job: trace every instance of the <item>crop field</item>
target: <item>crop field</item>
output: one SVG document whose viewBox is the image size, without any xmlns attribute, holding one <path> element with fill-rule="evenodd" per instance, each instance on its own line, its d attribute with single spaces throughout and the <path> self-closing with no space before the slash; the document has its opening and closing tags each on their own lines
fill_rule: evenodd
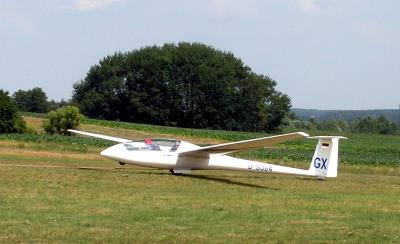
<svg viewBox="0 0 400 244">
<path fill-rule="evenodd" d="M 190 243 L 214 242 L 218 243 L 315 242 L 400 243 L 400 237 L 400 136 L 360 135 L 345 135 L 351 139 L 341 142 L 340 149 L 341 159 L 338 178 L 321 181 L 305 177 L 222 171 L 195 171 L 192 175 L 173 177 L 168 171 L 120 165 L 97 154 L 110 143 L 88 138 L 34 135 L 0 135 L 0 243 L 21 242 L 62 242 L 139 243 L 143 242 Z M 265 135 L 254 133 L 242 133 L 184 129 L 92 120 L 85 120 L 81 129 L 134 139 L 150 136 L 180 138 L 203 145 L 252 138 Z M 308 167 L 316 142 L 311 140 L 298 140 L 286 143 L 273 150 L 269 149 L 254 151 L 238 156 L 304 168 Z M 27 117 L 28 125 L 38 130 L 43 118 Z"/>
</svg>

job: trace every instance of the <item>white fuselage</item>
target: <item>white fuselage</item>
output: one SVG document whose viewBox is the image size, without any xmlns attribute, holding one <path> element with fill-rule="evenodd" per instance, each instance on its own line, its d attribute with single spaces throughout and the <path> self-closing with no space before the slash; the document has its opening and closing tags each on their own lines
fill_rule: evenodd
<svg viewBox="0 0 400 244">
<path fill-rule="evenodd" d="M 200 170 L 221 170 L 250 171 L 272 173 L 281 173 L 303 175 L 311 175 L 309 170 L 298 169 L 254 161 L 247 160 L 219 154 L 212 154 L 208 157 L 179 157 L 179 153 L 199 148 L 199 146 L 186 142 L 182 141 L 177 151 L 170 151 L 166 148 L 160 150 L 150 151 L 129 151 L 123 143 L 108 148 L 101 152 L 101 155 L 105 157 L 125 164 L 129 164 L 147 167 L 166 169 L 181 171 Z"/>
<path fill-rule="evenodd" d="M 337 136 L 325 136 L 309 137 L 308 133 L 300 132 L 296 132 L 285 134 L 226 143 L 215 145 L 201 147 L 191 143 L 179 140 L 158 138 L 147 138 L 143 140 L 131 140 L 110 136 L 75 130 L 70 129 L 69 132 L 120 143 L 102 151 L 101 155 L 107 158 L 120 162 L 120 164 L 127 164 L 164 169 L 168 169 L 174 174 L 188 173 L 192 170 L 197 170 L 199 169 L 248 171 L 257 172 L 293 174 L 295 175 L 314 176 L 318 178 L 331 177 L 337 177 L 339 139 L 345 139 L 345 137 Z M 316 148 L 308 170 L 294 168 L 248 160 L 235 158 L 230 156 L 225 155 L 229 154 L 251 150 L 263 147 L 270 147 L 283 142 L 306 137 L 312 139 L 319 139 Z"/>
</svg>

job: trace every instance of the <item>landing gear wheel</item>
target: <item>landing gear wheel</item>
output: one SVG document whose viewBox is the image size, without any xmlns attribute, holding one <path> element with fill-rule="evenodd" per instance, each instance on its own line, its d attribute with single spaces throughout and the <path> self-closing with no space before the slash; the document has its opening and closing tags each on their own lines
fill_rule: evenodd
<svg viewBox="0 0 400 244">
<path fill-rule="evenodd" d="M 177 176 L 179 176 L 183 174 L 181 173 L 175 173 L 173 169 L 170 170 L 170 171 L 172 175 Z"/>
</svg>

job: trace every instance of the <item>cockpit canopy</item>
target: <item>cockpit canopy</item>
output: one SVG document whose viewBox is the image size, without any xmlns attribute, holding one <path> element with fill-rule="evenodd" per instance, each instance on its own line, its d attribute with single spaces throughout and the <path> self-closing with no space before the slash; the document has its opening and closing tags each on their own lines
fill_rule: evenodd
<svg viewBox="0 0 400 244">
<path fill-rule="evenodd" d="M 144 140 L 132 141 L 125 143 L 124 144 L 124 145 L 128 151 L 170 151 L 172 152 L 177 150 L 181 143 L 181 141 L 169 139 L 155 139 L 147 138 Z"/>
</svg>

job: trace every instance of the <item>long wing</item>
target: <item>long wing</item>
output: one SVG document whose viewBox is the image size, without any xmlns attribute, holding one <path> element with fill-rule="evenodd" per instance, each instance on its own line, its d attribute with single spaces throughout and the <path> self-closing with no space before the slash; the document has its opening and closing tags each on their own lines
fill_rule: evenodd
<svg viewBox="0 0 400 244">
<path fill-rule="evenodd" d="M 279 143 L 298 138 L 304 137 L 308 137 L 309 135 L 303 132 L 296 132 L 292 133 L 274 136 L 260 138 L 241 141 L 216 145 L 208 146 L 193 150 L 180 153 L 179 156 L 196 157 L 209 157 L 210 154 L 226 154 L 239 152 L 244 151 L 251 150 L 262 147 L 270 147 L 275 145 Z"/>
<path fill-rule="evenodd" d="M 131 140 L 120 138 L 109 136 L 98 134 L 81 131 L 69 129 L 68 131 L 74 133 L 83 135 L 97 138 L 106 140 L 115 142 L 122 143 L 130 142 Z"/>
</svg>

